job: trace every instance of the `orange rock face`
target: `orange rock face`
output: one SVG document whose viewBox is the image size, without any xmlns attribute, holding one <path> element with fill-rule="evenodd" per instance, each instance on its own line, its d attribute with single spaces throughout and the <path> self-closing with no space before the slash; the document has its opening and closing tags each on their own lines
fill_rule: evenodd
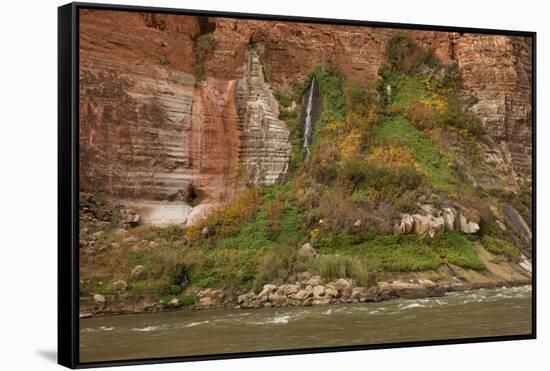
<svg viewBox="0 0 550 371">
<path fill-rule="evenodd" d="M 167 202 L 191 184 L 200 191 L 203 198 L 197 208 L 188 206 L 177 221 L 194 220 L 231 197 L 244 181 L 238 177 L 242 167 L 253 181 L 270 184 L 284 177 L 290 156 L 289 131 L 278 117 L 279 111 L 271 90 L 289 87 L 293 81 L 301 81 L 316 66 L 329 59 L 337 65 L 346 80 L 360 79 L 377 79 L 377 72 L 384 59 L 385 44 L 394 30 L 368 27 L 246 20 L 97 10 L 80 12 L 80 185 L 83 190 L 106 193 L 135 205 Z M 456 60 L 467 91 L 480 98 L 474 109 L 491 135 L 493 143 L 487 144 L 487 155 L 497 162 L 509 188 L 517 189 L 531 180 L 531 46 L 525 38 L 421 31 L 410 31 L 420 44 L 433 49 L 439 58 L 445 62 Z M 207 32 L 213 32 L 215 42 L 200 62 L 197 51 L 197 37 Z M 195 77 L 194 67 L 201 62 L 207 77 L 201 82 Z M 257 53 L 249 50 L 251 44 L 256 45 Z"/>
</svg>

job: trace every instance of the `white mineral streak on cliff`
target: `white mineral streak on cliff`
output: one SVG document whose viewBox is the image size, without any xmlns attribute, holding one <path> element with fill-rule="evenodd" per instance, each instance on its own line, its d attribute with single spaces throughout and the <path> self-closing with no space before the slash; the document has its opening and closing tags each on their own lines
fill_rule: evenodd
<svg viewBox="0 0 550 371">
<path fill-rule="evenodd" d="M 284 176 L 287 170 L 291 151 L 289 140 L 290 133 L 284 122 L 278 119 L 279 113 L 278 104 L 271 91 L 270 87 L 265 81 L 263 70 L 258 54 L 254 51 L 249 51 L 248 55 L 246 75 L 238 81 L 237 92 L 237 104 L 240 120 L 240 162 L 244 167 L 254 183 L 267 185 L 276 183 Z"/>
</svg>

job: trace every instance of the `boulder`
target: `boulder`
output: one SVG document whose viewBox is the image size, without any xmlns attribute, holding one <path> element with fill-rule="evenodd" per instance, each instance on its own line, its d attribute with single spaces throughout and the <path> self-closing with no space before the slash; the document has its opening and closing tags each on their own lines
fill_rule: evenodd
<svg viewBox="0 0 550 371">
<path fill-rule="evenodd" d="M 258 298 L 270 296 L 268 295 L 272 293 L 276 290 L 277 290 L 277 286 L 272 284 L 266 284 L 265 286 L 264 284 L 262 291 L 258 294 Z"/>
<path fill-rule="evenodd" d="M 95 304 L 103 306 L 106 302 L 106 300 L 104 296 L 100 294 L 95 294 L 93 298 Z"/>
<path fill-rule="evenodd" d="M 518 235 L 520 236 L 523 241 L 529 246 L 532 242 L 532 233 L 530 228 L 521 215 L 517 210 L 510 205 L 506 204 L 502 206 L 502 211 L 504 215 L 506 224 Z"/>
<path fill-rule="evenodd" d="M 353 289 L 350 296 L 349 295 L 349 299 L 354 300 L 359 300 L 367 290 L 365 287 L 355 287 L 357 288 L 353 288 Z"/>
<path fill-rule="evenodd" d="M 349 286 L 353 287 L 355 285 L 354 281 L 350 279 L 341 278 L 332 283 L 332 286 L 337 290 L 341 292 Z"/>
<path fill-rule="evenodd" d="M 316 250 L 312 247 L 310 243 L 304 243 L 298 251 L 298 256 L 301 257 L 313 257 L 317 256 L 317 254 Z"/>
<path fill-rule="evenodd" d="M 297 292 L 294 296 L 295 299 L 300 300 L 305 300 L 313 296 L 313 291 L 311 290 L 305 289 Z"/>
<path fill-rule="evenodd" d="M 134 267 L 131 273 L 131 277 L 134 279 L 139 280 L 145 279 L 146 277 L 146 272 L 145 267 L 141 265 L 138 265 Z"/>
<path fill-rule="evenodd" d="M 320 276 L 312 276 L 311 278 L 307 280 L 307 285 L 317 286 L 321 285 L 325 284 L 324 283 Z"/>
<path fill-rule="evenodd" d="M 286 285 L 282 285 L 277 289 L 277 293 L 281 295 L 288 296 L 297 293 L 300 288 L 298 285 L 292 284 L 284 284 Z"/>
<path fill-rule="evenodd" d="M 429 215 L 424 216 L 419 214 L 412 215 L 414 222 L 414 232 L 419 235 L 428 236 L 432 238 L 443 233 L 445 224 L 443 217 L 436 217 Z"/>
<path fill-rule="evenodd" d="M 102 237 L 105 233 L 104 231 L 98 231 L 94 233 L 93 232 L 92 237 L 95 241 L 96 240 Z"/>
<path fill-rule="evenodd" d="M 330 298 L 321 298 L 317 299 L 313 299 L 312 304 L 313 305 L 317 306 L 320 305 L 326 305 L 330 304 L 331 300 Z"/>
<path fill-rule="evenodd" d="M 356 228 L 360 228 L 362 226 L 362 222 L 361 219 L 357 219 L 359 220 L 356 220 L 353 226 Z"/>
<path fill-rule="evenodd" d="M 395 233 L 400 234 L 407 234 L 412 232 L 414 227 L 414 221 L 413 217 L 409 214 L 401 214 L 401 219 L 398 224 L 395 225 L 394 228 Z"/>
<path fill-rule="evenodd" d="M 269 300 L 274 303 L 280 304 L 286 301 L 287 297 L 286 296 L 281 294 L 276 291 L 270 294 L 269 295 Z"/>
<path fill-rule="evenodd" d="M 339 297 L 339 292 L 333 287 L 325 287 L 324 294 L 328 297 L 335 298 Z"/>
<path fill-rule="evenodd" d="M 316 285 L 318 286 L 313 287 L 313 294 L 314 298 L 320 298 L 324 296 L 325 292 L 325 287 L 321 285 Z"/>
<path fill-rule="evenodd" d="M 208 237 L 210 234 L 210 229 L 206 226 L 202 228 L 201 232 L 201 236 L 204 238 Z"/>
<path fill-rule="evenodd" d="M 218 298 L 222 298 L 225 296 L 224 295 L 223 291 L 219 289 L 208 288 L 204 290 L 199 292 L 199 296 L 204 297 Z"/>
<path fill-rule="evenodd" d="M 440 216 L 440 211 L 432 205 L 430 204 L 424 204 L 420 206 L 421 212 L 425 215 Z"/>
<path fill-rule="evenodd" d="M 252 292 L 248 292 L 250 293 L 243 294 L 238 296 L 237 299 L 238 304 L 243 304 L 249 302 L 254 297 L 254 293 Z"/>
<path fill-rule="evenodd" d="M 498 225 L 501 230 L 506 231 L 507 229 L 504 223 L 499 220 L 496 220 L 497 225 Z"/>
<path fill-rule="evenodd" d="M 307 282 L 312 276 L 312 275 L 309 271 L 305 271 L 297 274 L 297 278 L 300 282 L 301 281 Z"/>
<path fill-rule="evenodd" d="M 181 307 L 182 305 L 178 298 L 173 298 L 169 303 L 170 307 L 177 308 Z"/>
<path fill-rule="evenodd" d="M 126 291 L 128 287 L 128 285 L 126 281 L 124 280 L 118 280 L 113 283 L 113 287 L 118 291 Z"/>
<path fill-rule="evenodd" d="M 218 302 L 217 298 L 208 296 L 204 296 L 206 297 L 201 297 L 198 304 L 202 306 L 213 306 L 218 304 Z"/>
<path fill-rule="evenodd" d="M 352 296 L 353 290 L 354 289 L 353 285 L 348 285 L 342 289 L 342 296 L 345 298 L 350 298 Z"/>
<path fill-rule="evenodd" d="M 442 209 L 442 216 L 444 220 L 445 228 L 447 230 L 453 231 L 456 229 L 457 219 L 457 212 L 455 208 L 450 207 L 446 207 Z"/>
<path fill-rule="evenodd" d="M 458 220 L 458 222 L 459 230 L 464 233 L 471 234 L 476 233 L 480 228 L 478 224 L 472 221 L 467 220 L 465 216 L 461 214 L 460 213 Z"/>
</svg>

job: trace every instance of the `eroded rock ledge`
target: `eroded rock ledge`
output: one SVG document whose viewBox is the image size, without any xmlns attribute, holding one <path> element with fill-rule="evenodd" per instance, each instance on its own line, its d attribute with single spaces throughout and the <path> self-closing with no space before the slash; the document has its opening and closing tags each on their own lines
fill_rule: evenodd
<svg viewBox="0 0 550 371">
<path fill-rule="evenodd" d="M 289 139 L 290 132 L 285 123 L 279 119 L 279 106 L 271 91 L 270 86 L 266 83 L 260 59 L 255 49 L 248 51 L 247 68 L 245 77 L 239 80 L 237 87 L 237 104 L 240 120 L 240 163 L 244 165 L 255 184 L 271 185 L 279 181 L 287 173 L 291 150 Z"/>
</svg>

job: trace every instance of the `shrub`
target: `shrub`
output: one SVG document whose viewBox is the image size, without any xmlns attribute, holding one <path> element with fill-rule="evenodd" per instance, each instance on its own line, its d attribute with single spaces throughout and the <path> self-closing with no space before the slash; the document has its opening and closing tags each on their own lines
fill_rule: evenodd
<svg viewBox="0 0 550 371">
<path fill-rule="evenodd" d="M 334 280 L 340 278 L 352 277 L 352 273 L 353 261 L 350 257 L 333 254 L 326 255 L 321 255 L 314 259 L 313 264 L 314 268 L 319 275 L 326 280 Z"/>
<path fill-rule="evenodd" d="M 250 220 L 255 214 L 262 200 L 261 195 L 257 188 L 248 188 L 223 207 L 213 212 L 205 219 L 185 229 L 185 236 L 190 243 L 195 243 L 200 240 L 202 231 L 206 226 L 217 238 L 229 235 L 238 231 L 241 225 Z"/>
<path fill-rule="evenodd" d="M 399 140 L 393 140 L 385 144 L 374 147 L 368 157 L 369 160 L 375 162 L 383 164 L 389 166 L 396 167 L 406 165 L 414 165 L 415 162 L 410 150 Z"/>
<path fill-rule="evenodd" d="M 285 91 L 277 90 L 274 94 L 274 96 L 277 100 L 280 105 L 286 108 L 290 106 L 293 100 L 291 95 L 284 92 Z"/>
<path fill-rule="evenodd" d="M 347 86 L 346 93 L 349 110 L 356 114 L 363 116 L 367 116 L 373 111 L 377 111 L 378 101 L 378 95 L 376 91 L 374 86 L 369 86 L 356 82 L 352 82 Z"/>
<path fill-rule="evenodd" d="M 445 232 L 443 235 L 433 239 L 433 241 L 430 241 L 432 246 L 445 262 L 457 265 L 466 268 L 470 268 L 476 270 L 481 270 L 485 269 L 485 266 L 478 256 L 470 241 L 463 236 L 456 232 Z"/>
<path fill-rule="evenodd" d="M 351 272 L 351 278 L 355 280 L 359 286 L 363 286 L 366 287 L 370 286 L 374 284 L 373 279 L 376 275 L 372 275 L 368 272 L 366 264 L 360 259 L 354 259 L 352 263 Z"/>
<path fill-rule="evenodd" d="M 442 125 L 446 125 L 462 129 L 467 131 L 476 137 L 478 137 L 484 133 L 483 127 L 478 117 L 473 113 L 465 110 L 463 101 L 460 97 L 452 95 L 447 98 L 448 106 L 447 104 L 447 109 L 441 112 L 439 120 L 441 121 Z"/>
<path fill-rule="evenodd" d="M 438 126 L 439 124 L 436 114 L 433 108 L 426 104 L 418 101 L 414 101 L 409 103 L 406 111 L 404 115 L 410 121 L 419 129 L 430 129 Z"/>
<path fill-rule="evenodd" d="M 215 284 L 217 283 L 217 279 L 213 277 L 203 277 L 194 282 L 197 287 L 203 288 L 207 288 L 211 287 Z"/>
<path fill-rule="evenodd" d="M 422 183 L 423 179 L 422 174 L 418 172 L 414 166 L 410 165 L 393 166 L 390 164 L 382 164 L 374 161 L 368 162 L 355 159 L 344 162 L 341 172 L 341 177 L 347 181 L 352 182 L 355 186 L 370 187 L 380 192 L 385 195 L 392 195 L 403 192 L 408 189 L 415 189 Z"/>
<path fill-rule="evenodd" d="M 156 299 L 156 298 L 160 298 L 163 294 L 167 292 L 171 282 L 164 278 L 162 279 L 150 279 L 139 281 L 132 282 L 128 290 L 129 294 L 134 297 L 139 297 L 144 296 Z"/>
<path fill-rule="evenodd" d="M 344 87 L 342 78 L 333 63 L 327 60 L 324 65 L 316 67 L 306 80 L 306 81 L 310 81 L 313 75 L 319 85 L 323 100 L 323 111 L 321 119 L 325 121 L 330 121 L 329 117 L 335 121 L 344 121 L 346 110 L 346 99 L 344 91 Z"/>
<path fill-rule="evenodd" d="M 365 213 L 352 202 L 349 199 L 342 189 L 338 188 L 329 192 L 324 193 L 320 200 L 319 209 L 319 216 L 325 220 L 332 229 L 340 229 L 351 228 L 356 220 L 361 219 L 365 217 Z"/>
<path fill-rule="evenodd" d="M 360 203 L 364 201 L 367 197 L 368 196 L 368 192 L 366 189 L 362 188 L 359 188 L 355 189 L 350 198 L 352 202 L 356 203 Z"/>
<path fill-rule="evenodd" d="M 339 179 L 343 182 L 351 182 L 355 186 L 356 186 L 365 181 L 366 181 L 369 170 L 369 166 L 366 161 L 357 157 L 353 157 L 345 160 L 340 163 L 339 175 Z"/>
<path fill-rule="evenodd" d="M 271 248 L 263 250 L 256 262 L 256 270 L 257 272 L 253 286 L 256 291 L 262 287 L 265 283 L 273 282 L 278 279 L 284 280 L 292 273 L 297 260 L 296 250 L 294 247 L 286 246 L 279 246 L 276 248 Z"/>
<path fill-rule="evenodd" d="M 324 140 L 317 145 L 315 149 L 311 154 L 310 159 L 307 165 L 306 170 L 317 182 L 325 184 L 330 184 L 338 177 L 338 163 L 340 155 L 338 145 L 332 141 Z"/>
<path fill-rule="evenodd" d="M 409 34 L 403 31 L 398 31 L 389 39 L 386 45 L 386 59 L 390 68 L 396 72 L 407 74 L 418 72 L 421 66 L 425 66 L 432 67 L 437 66 L 439 62 L 434 53 L 433 50 L 427 50 L 420 47 Z"/>
<path fill-rule="evenodd" d="M 363 141 L 368 140 L 370 136 L 371 130 L 374 126 L 378 124 L 379 120 L 379 116 L 376 109 L 372 109 L 366 114 L 361 114 L 351 111 L 348 112 L 346 116 L 346 128 L 358 131 L 361 135 Z"/>
<path fill-rule="evenodd" d="M 204 60 L 206 56 L 216 45 L 216 41 L 213 33 L 208 33 L 200 35 L 196 40 L 195 43 L 195 64 L 193 68 L 196 79 L 203 80 L 205 77 L 204 64 Z"/>
<path fill-rule="evenodd" d="M 352 129 L 350 133 L 342 140 L 339 146 L 341 159 L 345 161 L 358 156 L 362 149 L 362 138 L 360 132 L 356 129 Z"/>
<path fill-rule="evenodd" d="M 195 303 L 199 300 L 199 297 L 195 295 L 182 295 L 184 296 L 179 296 L 178 299 L 182 305 L 191 305 Z"/>
</svg>

